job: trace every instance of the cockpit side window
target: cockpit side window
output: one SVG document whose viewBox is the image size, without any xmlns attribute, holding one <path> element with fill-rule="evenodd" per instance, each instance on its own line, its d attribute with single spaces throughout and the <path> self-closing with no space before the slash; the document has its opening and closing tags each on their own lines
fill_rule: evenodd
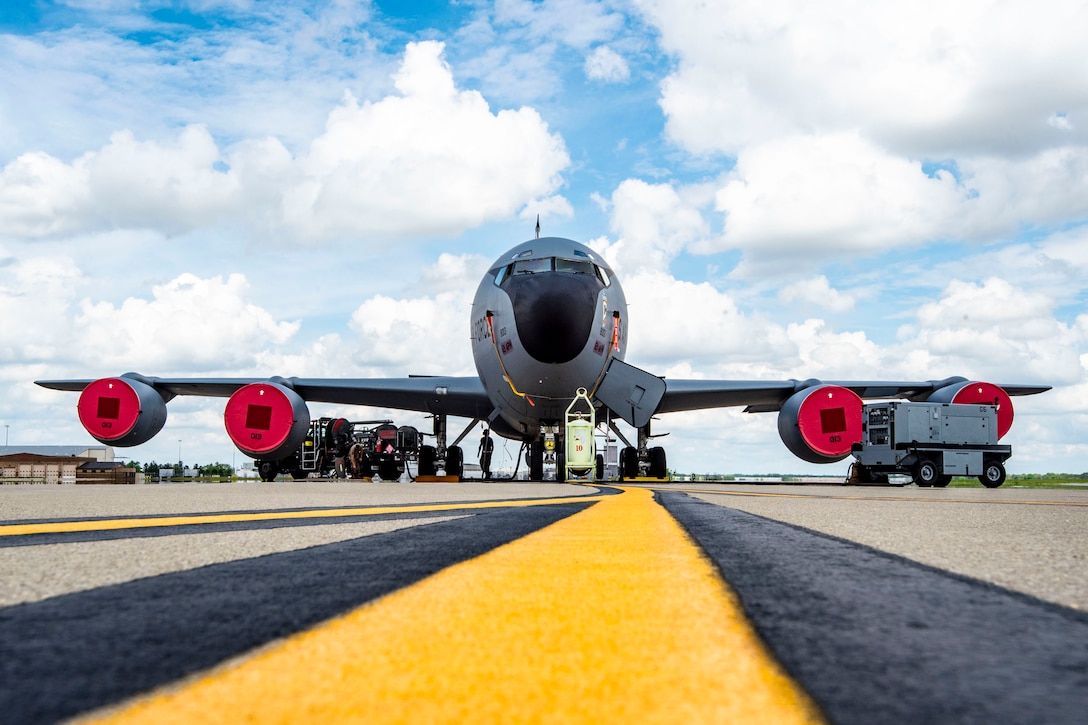
<svg viewBox="0 0 1088 725">
<path fill-rule="evenodd" d="M 495 276 L 494 284 L 500 287 L 508 275 L 510 270 L 510 265 L 509 265 L 498 270 Z"/>
<path fill-rule="evenodd" d="M 602 267 L 594 265 L 595 270 L 598 277 L 606 288 L 610 285 L 610 279 L 608 274 L 606 270 Z"/>
<path fill-rule="evenodd" d="M 579 274 L 586 274 L 590 275 L 594 274 L 593 269 L 593 263 L 583 260 L 573 260 L 560 258 L 556 258 L 555 263 L 555 271 L 560 272 Z"/>
</svg>

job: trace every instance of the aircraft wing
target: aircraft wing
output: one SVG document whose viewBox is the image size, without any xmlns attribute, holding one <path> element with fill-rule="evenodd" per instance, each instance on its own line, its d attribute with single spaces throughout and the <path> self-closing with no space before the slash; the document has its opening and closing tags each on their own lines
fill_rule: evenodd
<svg viewBox="0 0 1088 725">
<path fill-rule="evenodd" d="M 954 377 L 941 380 L 919 381 L 818 381 L 812 380 L 758 381 L 704 380 L 666 380 L 666 388 L 656 412 L 661 413 L 685 411 L 719 407 L 746 406 L 746 412 L 777 412 L 794 393 L 817 384 L 829 384 L 849 389 L 862 398 L 888 398 L 923 399 L 934 391 L 952 384 L 967 382 L 966 378 Z M 1049 390 L 1050 386 L 999 384 L 1010 396 L 1035 394 Z"/>
<path fill-rule="evenodd" d="M 422 377 L 338 379 L 302 378 L 271 379 L 292 388 L 304 401 L 384 407 L 469 418 L 488 418 L 493 408 L 478 377 Z M 215 397 L 229 397 L 240 388 L 250 383 L 267 382 L 268 378 L 167 378 L 139 376 L 139 380 L 151 385 L 167 400 L 179 395 L 191 395 Z M 81 391 L 94 380 L 46 380 L 35 382 L 45 388 L 68 391 Z"/>
</svg>

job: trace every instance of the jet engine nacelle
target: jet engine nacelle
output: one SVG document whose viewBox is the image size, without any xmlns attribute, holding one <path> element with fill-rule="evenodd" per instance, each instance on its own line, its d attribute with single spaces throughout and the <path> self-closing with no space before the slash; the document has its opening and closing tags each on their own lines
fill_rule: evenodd
<svg viewBox="0 0 1088 725">
<path fill-rule="evenodd" d="M 1008 393 L 1001 387 L 987 382 L 971 381 L 963 381 L 940 388 L 929 395 L 927 402 L 961 404 L 988 405 L 996 406 L 997 416 L 998 438 L 1002 437 L 1008 432 L 1012 425 L 1014 417 L 1014 406 Z"/>
<path fill-rule="evenodd" d="M 228 400 L 224 413 L 224 422 L 227 433 L 240 451 L 251 457 L 269 460 L 278 460 L 286 457 L 301 447 L 308 433 L 310 422 L 309 412 L 304 400 L 290 388 L 278 382 L 269 381 L 249 384 L 237 390 Z"/>
<path fill-rule="evenodd" d="M 80 395 L 77 407 L 80 422 L 95 439 L 104 444 L 123 447 L 139 445 L 147 441 L 161 430 L 167 418 L 166 400 L 154 387 L 134 378 L 122 376 L 96 380 L 85 387 Z"/>
<path fill-rule="evenodd" d="M 778 427 L 782 441 L 793 454 L 809 463 L 829 463 L 841 460 L 850 454 L 852 445 L 862 440 L 862 399 L 851 390 L 835 385 L 817 384 L 794 393 L 779 410 Z"/>
</svg>

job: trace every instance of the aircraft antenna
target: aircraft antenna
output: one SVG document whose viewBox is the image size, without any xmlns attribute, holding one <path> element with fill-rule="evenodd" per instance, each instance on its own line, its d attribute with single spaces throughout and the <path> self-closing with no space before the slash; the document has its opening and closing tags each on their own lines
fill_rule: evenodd
<svg viewBox="0 0 1088 725">
<path fill-rule="evenodd" d="M 536 239 L 540 239 L 540 232 L 541 228 L 540 223 L 540 216 L 538 213 L 537 217 L 535 230 L 536 234 Z"/>
</svg>

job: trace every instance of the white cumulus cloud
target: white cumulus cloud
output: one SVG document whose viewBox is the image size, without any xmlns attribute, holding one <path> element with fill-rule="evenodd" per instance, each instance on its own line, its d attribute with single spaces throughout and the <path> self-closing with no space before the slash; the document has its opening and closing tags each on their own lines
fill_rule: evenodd
<svg viewBox="0 0 1088 725">
<path fill-rule="evenodd" d="M 622 56 L 606 46 L 600 46 L 590 53 L 587 57 L 584 65 L 586 76 L 592 80 L 598 80 L 611 83 L 626 81 L 630 75 L 629 66 Z"/>
<path fill-rule="evenodd" d="M 799 304 L 806 308 L 810 306 L 826 309 L 836 312 L 844 312 L 854 308 L 855 298 L 832 288 L 826 276 L 820 275 L 796 282 L 782 289 L 779 293 L 779 300 L 788 305 Z"/>
<path fill-rule="evenodd" d="M 247 223 L 263 238 L 308 242 L 372 235 L 399 237 L 440 232 L 452 235 L 494 219 L 508 217 L 533 200 L 548 200 L 560 186 L 560 174 L 570 161 L 562 141 L 532 108 L 493 112 L 479 92 L 457 90 L 439 42 L 409 43 L 395 82 L 397 92 L 373 103 L 360 103 L 349 94 L 329 115 L 324 132 L 312 140 L 307 151 L 295 158 L 276 138 L 246 139 L 222 151 L 204 126 L 187 126 L 172 139 L 139 141 L 129 131 L 118 131 L 104 148 L 84 154 L 69 165 L 43 152 L 27 152 L 0 169 L 0 233 L 26 239 L 114 228 L 152 228 L 172 235 L 226 221 Z"/>
<path fill-rule="evenodd" d="M 249 368 L 254 365 L 258 352 L 270 345 L 283 345 L 299 330 L 299 322 L 276 321 L 270 313 L 248 301 L 248 283 L 242 274 L 204 279 L 186 273 L 153 288 L 151 299 L 131 297 L 119 305 L 84 300 L 75 319 L 76 334 L 73 342 L 74 356 L 99 369 L 171 370 L 181 368 L 211 370 Z"/>
</svg>

